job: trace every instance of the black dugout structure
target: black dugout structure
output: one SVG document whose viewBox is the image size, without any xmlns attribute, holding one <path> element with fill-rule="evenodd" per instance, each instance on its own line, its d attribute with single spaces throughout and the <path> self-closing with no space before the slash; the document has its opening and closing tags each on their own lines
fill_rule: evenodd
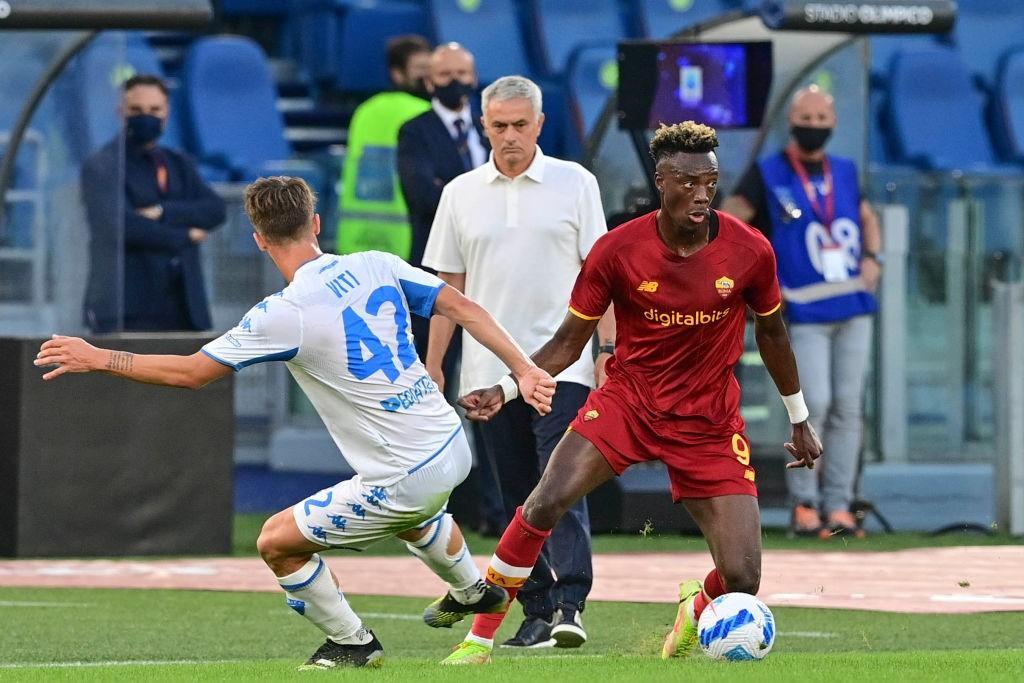
<svg viewBox="0 0 1024 683">
<path fill-rule="evenodd" d="M 225 554 L 232 549 L 234 427 L 233 382 L 231 376 L 196 391 L 134 383 L 102 373 L 70 374 L 45 383 L 33 361 L 43 339 L 0 339 L 0 416 L 0 556 L 15 557 L 172 555 Z M 99 345 L 137 353 L 191 354 L 209 339 L 205 336 L 125 334 L 94 340 Z"/>
</svg>

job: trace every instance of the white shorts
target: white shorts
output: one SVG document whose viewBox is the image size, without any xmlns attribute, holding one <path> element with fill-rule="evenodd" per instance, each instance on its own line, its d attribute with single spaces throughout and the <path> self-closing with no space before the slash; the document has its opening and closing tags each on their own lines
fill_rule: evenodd
<svg viewBox="0 0 1024 683">
<path fill-rule="evenodd" d="M 311 542 L 325 547 L 362 550 L 374 543 L 411 529 L 425 527 L 444 514 L 450 493 L 469 475 L 472 464 L 472 456 L 464 431 L 460 430 L 445 448 L 397 482 L 383 487 L 365 482 L 359 475 L 320 491 L 295 505 L 292 509 L 297 528 Z"/>
</svg>

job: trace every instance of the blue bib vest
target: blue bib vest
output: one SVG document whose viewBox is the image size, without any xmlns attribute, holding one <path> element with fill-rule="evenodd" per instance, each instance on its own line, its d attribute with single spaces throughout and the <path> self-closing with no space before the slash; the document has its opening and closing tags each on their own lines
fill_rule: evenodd
<svg viewBox="0 0 1024 683">
<path fill-rule="evenodd" d="M 830 156 L 835 214 L 831 226 L 825 227 L 816 213 L 800 179 L 783 152 L 761 160 L 759 164 L 765 186 L 768 211 L 772 227 L 772 244 L 776 254 L 779 279 L 789 321 L 799 323 L 827 323 L 845 320 L 858 315 L 873 313 L 877 307 L 875 297 L 863 287 L 859 277 L 862 242 L 860 214 L 860 195 L 856 167 L 852 160 Z M 829 245 L 841 248 L 849 279 L 829 283 L 823 275 L 822 248 Z M 818 192 L 817 205 L 824 206 L 821 174 L 809 177 Z"/>
</svg>

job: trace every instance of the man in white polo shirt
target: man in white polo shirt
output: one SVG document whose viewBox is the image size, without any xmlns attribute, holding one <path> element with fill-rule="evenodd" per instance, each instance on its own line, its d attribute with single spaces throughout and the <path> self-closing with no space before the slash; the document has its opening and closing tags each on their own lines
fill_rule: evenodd
<svg viewBox="0 0 1024 683">
<path fill-rule="evenodd" d="M 489 162 L 452 180 L 443 190 L 422 263 L 438 271 L 441 278 L 487 307 L 526 351 L 533 352 L 550 338 L 563 320 L 575 278 L 595 241 L 607 231 L 596 178 L 578 164 L 544 156 L 537 143 L 544 119 L 541 92 L 535 83 L 518 75 L 500 78 L 482 92 L 483 127 L 493 149 Z M 557 386 L 551 414 L 534 420 L 522 401 L 514 401 L 481 428 L 486 448 L 497 469 L 508 522 L 536 483 L 553 449 L 596 383 L 603 382 L 603 366 L 614 344 L 614 319 L 607 314 L 598 326 L 600 352 L 596 360 L 587 354 L 556 377 Z M 516 635 L 505 645 L 577 647 L 587 640 L 580 616 L 592 583 L 588 513 L 584 499 L 557 525 L 533 574 L 519 594 L 526 618 Z M 470 337 L 464 334 L 460 393 L 491 386 L 507 371 Z M 431 376 L 439 379 L 441 362 L 454 328 L 445 318 L 433 317 L 426 365 Z"/>
</svg>

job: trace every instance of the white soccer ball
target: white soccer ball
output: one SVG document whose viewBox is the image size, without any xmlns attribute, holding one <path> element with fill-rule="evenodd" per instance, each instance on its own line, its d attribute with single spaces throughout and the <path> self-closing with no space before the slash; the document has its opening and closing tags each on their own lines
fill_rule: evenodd
<svg viewBox="0 0 1024 683">
<path fill-rule="evenodd" d="M 775 637 L 775 621 L 772 613 L 766 605 L 755 597 L 744 593 L 728 593 L 713 600 L 703 611 L 698 622 L 698 633 L 700 646 L 707 655 L 716 660 L 745 661 L 763 659 L 771 650 Z"/>
</svg>

